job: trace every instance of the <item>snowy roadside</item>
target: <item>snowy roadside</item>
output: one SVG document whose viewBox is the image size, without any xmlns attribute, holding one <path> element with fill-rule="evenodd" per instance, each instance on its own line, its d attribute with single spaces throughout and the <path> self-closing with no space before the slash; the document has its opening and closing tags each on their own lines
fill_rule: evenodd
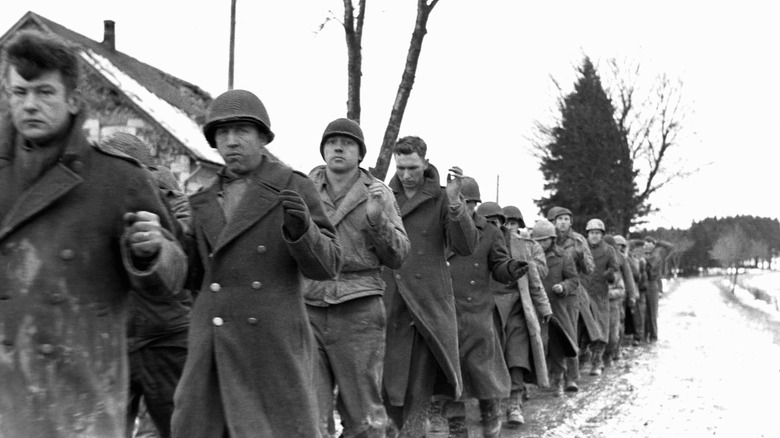
<svg viewBox="0 0 780 438">
<path fill-rule="evenodd" d="M 771 319 L 780 323 L 780 272 L 772 271 L 745 275 L 744 277 L 738 280 L 737 285 L 734 289 L 734 296 L 742 305 L 759 311 L 765 314 Z M 716 283 L 722 289 L 730 291 L 732 286 L 730 280 L 726 278 L 721 278 Z"/>
</svg>

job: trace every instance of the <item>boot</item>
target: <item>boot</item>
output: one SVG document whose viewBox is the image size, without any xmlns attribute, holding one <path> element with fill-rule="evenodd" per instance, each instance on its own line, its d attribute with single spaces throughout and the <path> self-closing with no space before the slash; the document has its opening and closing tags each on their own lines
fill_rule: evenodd
<svg viewBox="0 0 780 438">
<path fill-rule="evenodd" d="M 468 438 L 468 430 L 466 424 L 466 416 L 456 416 L 448 418 L 449 430 L 449 438 Z"/>
<path fill-rule="evenodd" d="M 494 399 L 490 399 L 486 400 L 479 400 L 479 405 L 481 416 L 481 421 L 483 432 L 483 438 L 499 438 L 501 429 L 500 409 L 500 404 L 498 400 Z M 465 437 L 468 435 L 462 435 Z"/>
<path fill-rule="evenodd" d="M 600 352 L 594 352 L 592 358 L 591 365 L 592 367 L 590 373 L 591 376 L 600 376 L 603 370 L 602 359 L 603 352 L 599 351 Z"/>
<path fill-rule="evenodd" d="M 449 428 L 447 420 L 443 415 L 445 400 L 438 400 L 431 402 L 428 412 L 428 425 L 427 429 L 430 434 L 449 434 Z"/>
<path fill-rule="evenodd" d="M 507 401 L 507 423 L 509 427 L 515 428 L 524 424 L 524 419 L 522 410 L 521 391 L 515 390 L 511 391 L 509 399 Z"/>
<path fill-rule="evenodd" d="M 550 378 L 550 381 L 552 392 L 553 397 L 561 397 L 564 391 L 563 382 L 563 371 L 558 373 L 553 373 Z"/>
<path fill-rule="evenodd" d="M 576 382 L 577 381 L 572 380 L 567 377 L 565 383 L 565 391 L 568 392 L 578 392 L 579 388 Z"/>
</svg>

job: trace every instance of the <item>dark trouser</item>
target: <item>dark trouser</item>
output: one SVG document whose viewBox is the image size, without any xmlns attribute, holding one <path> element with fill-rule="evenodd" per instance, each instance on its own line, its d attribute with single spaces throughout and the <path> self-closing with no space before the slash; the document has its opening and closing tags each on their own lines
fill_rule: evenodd
<svg viewBox="0 0 780 438">
<path fill-rule="evenodd" d="M 344 426 L 343 437 L 384 437 L 387 418 L 381 395 L 382 376 L 385 351 L 385 334 L 386 320 L 384 304 L 381 296 L 369 296 L 326 307 L 307 306 L 310 321 L 317 344 L 317 352 L 315 368 L 315 377 L 319 414 L 320 428 L 323 436 L 328 436 L 328 422 L 332 418 L 334 387 L 338 386 L 337 408 Z"/>
<path fill-rule="evenodd" d="M 641 291 L 638 297 L 635 305 L 632 311 L 633 323 L 635 334 L 635 340 L 644 341 L 646 314 L 647 310 L 646 297 L 646 291 Z"/>
<path fill-rule="evenodd" d="M 657 341 L 658 337 L 657 322 L 659 291 L 657 284 L 648 288 L 646 296 L 646 311 L 645 332 L 645 336 L 651 341 Z"/>
<path fill-rule="evenodd" d="M 433 395 L 454 398 L 455 391 L 421 334 L 415 330 L 412 348 L 411 360 L 404 402 L 404 406 L 392 406 L 386 400 L 385 405 L 387 414 L 401 430 L 401 437 L 419 437 L 424 435 L 428 411 Z"/>
<path fill-rule="evenodd" d="M 605 353 L 605 360 L 609 363 L 613 359 L 614 359 L 618 351 L 620 339 L 621 313 L 621 309 L 624 305 L 622 300 L 609 300 L 609 310 L 610 314 L 609 319 L 609 324 L 608 341 Z"/>
<path fill-rule="evenodd" d="M 129 398 L 127 414 L 127 437 L 132 437 L 136 417 L 138 414 L 140 401 L 142 396 L 147 407 L 149 415 L 157 428 L 161 438 L 171 437 L 171 419 L 174 408 L 173 398 L 175 390 L 181 376 L 188 350 L 184 347 L 165 346 L 157 347 L 147 346 L 129 354 L 130 372 Z"/>
</svg>

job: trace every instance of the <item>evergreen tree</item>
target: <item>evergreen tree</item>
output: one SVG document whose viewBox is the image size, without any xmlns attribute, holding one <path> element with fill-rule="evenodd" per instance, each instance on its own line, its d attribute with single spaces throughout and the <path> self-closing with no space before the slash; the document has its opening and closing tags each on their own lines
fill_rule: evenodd
<svg viewBox="0 0 780 438">
<path fill-rule="evenodd" d="M 574 229 L 583 232 L 587 221 L 592 218 L 601 218 L 610 232 L 626 235 L 636 215 L 638 206 L 635 173 L 625 136 L 621 134 L 614 117 L 615 110 L 590 59 L 586 57 L 579 69 L 580 77 L 574 87 L 574 91 L 563 98 L 559 104 L 561 115 L 560 123 L 550 131 L 551 138 L 540 166 L 546 181 L 545 188 L 551 195 L 535 201 L 544 214 L 553 206 L 563 206 L 574 212 Z"/>
</svg>

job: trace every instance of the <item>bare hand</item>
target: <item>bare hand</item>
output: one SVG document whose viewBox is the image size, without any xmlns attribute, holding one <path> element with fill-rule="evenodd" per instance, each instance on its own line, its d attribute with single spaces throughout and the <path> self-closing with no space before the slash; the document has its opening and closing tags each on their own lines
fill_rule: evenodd
<svg viewBox="0 0 780 438">
<path fill-rule="evenodd" d="M 542 316 L 542 323 L 549 323 L 553 315 L 552 316 L 552 313 Z"/>
<path fill-rule="evenodd" d="M 552 291 L 555 293 L 559 295 L 561 295 L 564 293 L 564 289 L 562 285 L 560 284 L 555 284 L 554 286 L 553 284 Z"/>
<path fill-rule="evenodd" d="M 159 216 L 154 213 L 143 211 L 139 211 L 132 213 L 124 214 L 125 228 L 131 250 L 131 254 L 135 257 L 148 259 L 157 255 L 161 248 L 162 244 L 165 239 L 161 231 Z"/>
<path fill-rule="evenodd" d="M 452 166 L 454 167 L 450 168 L 447 177 L 447 182 L 446 191 L 448 198 L 450 204 L 460 204 L 460 197 L 462 184 L 463 170 L 457 166 Z"/>
<path fill-rule="evenodd" d="M 369 192 L 366 205 L 366 215 L 370 224 L 375 225 L 379 223 L 385 206 L 385 191 L 384 184 L 378 181 L 374 181 L 369 187 Z"/>
</svg>

